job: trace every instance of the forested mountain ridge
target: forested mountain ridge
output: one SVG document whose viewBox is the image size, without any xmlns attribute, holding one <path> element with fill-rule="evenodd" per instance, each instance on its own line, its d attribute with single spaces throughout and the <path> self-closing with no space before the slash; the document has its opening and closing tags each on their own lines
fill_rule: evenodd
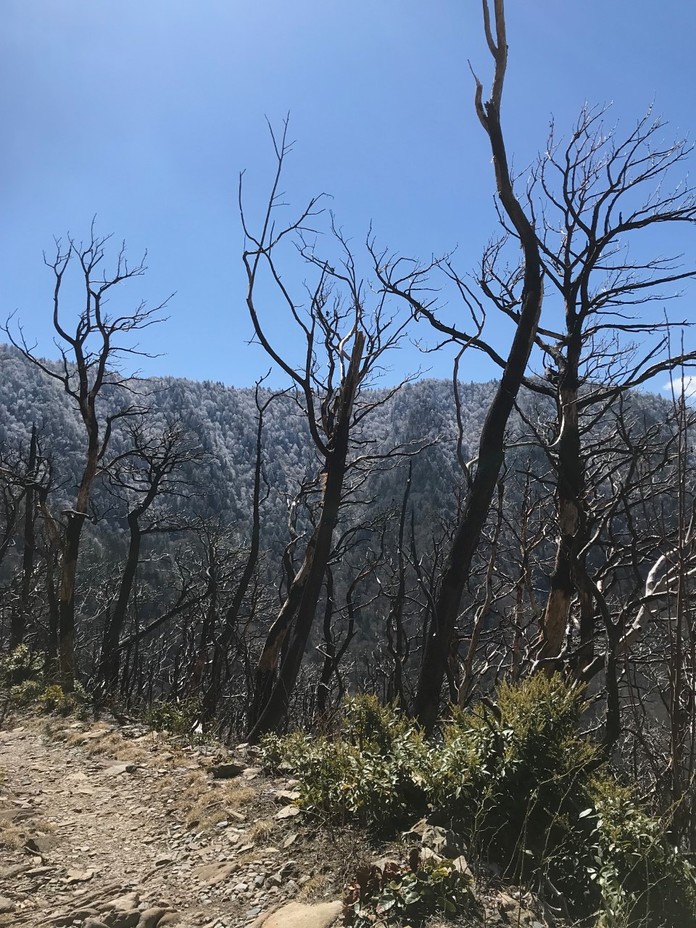
<svg viewBox="0 0 696 928">
<path fill-rule="evenodd" d="M 84 559 L 78 575 L 78 637 L 97 659 L 129 548 L 129 515 L 142 492 L 142 455 L 173 431 L 188 450 L 177 463 L 176 480 L 148 511 L 153 529 L 140 537 L 133 576 L 135 599 L 122 616 L 119 635 L 128 643 L 127 628 L 146 646 L 140 627 L 154 624 L 153 655 L 167 664 L 184 642 L 163 653 L 155 644 L 166 631 L 179 614 L 187 615 L 193 632 L 211 594 L 218 600 L 215 609 L 224 615 L 247 554 L 254 549 L 254 497 L 259 411 L 263 407 L 258 492 L 258 549 L 254 555 L 255 600 L 236 604 L 254 635 L 244 644 L 245 661 L 254 661 L 254 636 L 262 636 L 298 567 L 314 525 L 322 463 L 310 443 L 306 418 L 296 395 L 166 378 L 135 383 L 140 425 L 134 433 L 130 419 L 116 420 L 104 473 L 96 481 L 86 532 Z M 403 385 L 395 394 L 368 392 L 369 401 L 383 402 L 359 429 L 351 459 L 371 458 L 346 485 L 337 541 L 324 591 L 326 614 L 323 633 L 318 627 L 311 636 L 319 655 L 336 647 L 342 636 L 349 655 L 368 655 L 367 676 L 386 674 L 387 692 L 413 687 L 412 668 L 453 522 L 467 492 L 467 477 L 458 460 L 456 411 L 450 382 L 427 379 Z M 542 445 L 545 428 L 553 434 L 554 408 L 545 398 L 525 390 L 508 428 L 508 450 L 499 495 L 465 600 L 465 625 L 481 613 L 475 643 L 484 627 L 509 626 L 508 614 L 530 609 L 515 648 L 534 630 L 551 579 L 553 554 L 551 465 Z M 27 457 L 32 426 L 51 482 L 37 526 L 47 553 L 52 549 L 46 518 L 65 523 L 82 467 L 84 436 L 78 411 L 59 384 L 9 346 L 0 346 L 0 450 L 9 467 Z M 667 438 L 672 404 L 654 395 L 636 392 L 604 410 L 603 421 L 594 422 L 592 505 L 602 512 L 617 480 L 627 473 L 643 441 L 648 474 Z M 662 486 L 630 501 L 630 524 L 620 511 L 613 515 L 614 538 L 641 531 L 649 538 L 649 507 L 657 506 L 666 532 L 675 507 L 664 470 Z M 473 460 L 494 384 L 459 384 L 462 433 L 460 457 L 466 462 Z M 2 569 L 7 580 L 18 570 L 24 546 L 11 519 L 12 492 L 7 491 L 5 513 L 9 546 Z M 177 663 L 150 676 L 150 693 L 183 688 Z M 114 387 L 99 396 L 103 421 L 123 407 L 124 397 Z M 603 537 L 586 555 L 598 567 L 609 550 Z M 338 682 L 338 662 L 324 667 L 333 688 Z M 215 634 L 216 618 L 203 619 L 203 638 Z M 481 655 L 467 673 L 484 672 L 490 660 Z M 642 583 L 652 563 L 649 557 L 635 565 Z M 391 641 L 384 652 L 384 622 L 400 642 Z M 396 678 L 383 666 L 397 659 L 402 669 Z M 616 447 L 617 421 L 625 434 L 625 449 Z M 627 573 L 622 567 L 611 583 L 625 584 Z M 217 593 L 210 586 L 211 570 L 219 573 Z"/>
<path fill-rule="evenodd" d="M 189 466 L 186 478 L 194 492 L 188 504 L 191 513 L 236 527 L 243 538 L 250 522 L 257 421 L 254 388 L 236 388 L 206 381 L 201 382 L 172 378 L 160 378 L 138 382 L 149 433 L 155 433 L 176 421 L 206 455 Z M 379 453 L 401 445 L 410 450 L 427 445 L 414 462 L 415 472 L 412 500 L 427 497 L 445 507 L 460 480 L 455 454 L 456 428 L 451 385 L 448 381 L 424 380 L 405 386 L 391 398 L 371 424 L 366 437 Z M 57 486 L 64 485 L 68 496 L 73 492 L 80 464 L 81 426 L 78 410 L 67 401 L 61 386 L 23 358 L 14 347 L 0 344 L 0 446 L 8 451 L 28 445 L 32 425 L 37 425 L 42 451 L 51 461 Z M 286 519 L 284 499 L 294 494 L 301 479 L 310 475 L 316 464 L 308 450 L 306 422 L 293 397 L 280 395 L 266 410 L 263 443 L 264 471 L 272 501 L 265 507 L 266 545 L 279 544 Z M 472 384 L 461 386 L 465 412 L 464 435 L 465 456 L 472 456 L 491 392 L 491 384 Z M 105 417 L 116 411 L 120 401 L 113 391 L 103 397 Z M 127 437 L 115 428 L 113 457 L 123 453 Z M 379 495 L 401 493 L 398 479 L 384 478 L 388 488 Z M 104 512 L 107 523 L 116 519 L 115 511 Z M 262 390 L 263 399 L 269 399 L 270 391 Z"/>
<path fill-rule="evenodd" d="M 193 493 L 186 504 L 191 514 L 235 527 L 243 539 L 250 524 L 257 421 L 254 387 L 236 388 L 217 383 L 173 378 L 139 380 L 137 388 L 146 412 L 147 432 L 154 434 L 177 422 L 205 456 L 187 466 L 185 478 Z M 378 454 L 399 447 L 413 454 L 414 475 L 410 502 L 428 506 L 434 519 L 445 518 L 464 479 L 456 459 L 457 428 L 451 381 L 424 379 L 405 385 L 391 397 L 365 431 L 363 438 L 373 443 Z M 0 448 L 9 456 L 28 445 L 32 426 L 37 427 L 42 452 L 51 462 L 55 483 L 70 497 L 78 480 L 82 438 L 79 411 L 68 401 L 61 386 L 21 356 L 14 347 L 0 343 Z M 270 500 L 264 512 L 266 547 L 282 543 L 286 519 L 285 500 L 293 495 L 302 479 L 311 475 L 316 463 L 308 449 L 306 419 L 291 396 L 279 394 L 264 413 L 263 462 Z M 459 384 L 463 416 L 462 454 L 467 461 L 473 458 L 494 385 L 490 383 Z M 655 394 L 640 392 L 631 397 L 632 417 L 647 429 L 664 420 L 669 412 L 669 402 Z M 402 492 L 404 462 L 397 459 L 381 473 L 379 495 L 381 502 L 394 503 Z M 538 457 L 538 449 L 530 450 L 529 432 L 517 416 L 509 426 L 510 446 L 520 439 L 520 448 L 512 452 L 516 467 L 523 470 L 528 456 Z M 520 401 L 526 414 L 552 413 L 548 405 L 526 392 Z M 102 396 L 105 417 L 117 410 L 120 400 L 113 391 Z M 127 436 L 115 428 L 112 456 L 116 457 L 126 450 Z M 105 523 L 118 521 L 118 511 L 103 502 Z M 262 398 L 269 399 L 270 391 L 262 390 Z"/>
</svg>

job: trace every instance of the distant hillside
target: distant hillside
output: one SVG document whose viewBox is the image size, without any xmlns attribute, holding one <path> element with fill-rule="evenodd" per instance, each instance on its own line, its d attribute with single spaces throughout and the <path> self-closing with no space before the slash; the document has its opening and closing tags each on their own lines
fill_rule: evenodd
<svg viewBox="0 0 696 928">
<path fill-rule="evenodd" d="M 172 420 L 181 422 L 207 454 L 204 462 L 191 467 L 186 477 L 198 490 L 186 504 L 192 513 L 234 527 L 243 540 L 250 520 L 257 417 L 253 388 L 238 389 L 207 381 L 198 382 L 170 377 L 138 382 L 148 412 L 148 427 L 154 434 Z M 456 423 L 451 382 L 426 379 L 405 386 L 367 419 L 360 439 L 369 442 L 370 453 L 385 452 L 400 445 L 412 450 L 423 444 L 424 450 L 413 458 L 412 506 L 420 516 L 434 522 L 452 512 L 463 478 L 456 459 Z M 45 375 L 10 346 L 0 344 L 0 448 L 9 451 L 28 444 L 32 422 L 38 426 L 43 453 L 52 461 L 56 484 L 67 501 L 71 498 L 80 466 L 80 451 L 84 438 L 80 417 L 59 383 Z M 287 541 L 287 502 L 296 492 L 303 478 L 315 474 L 318 468 L 301 410 L 290 396 L 281 396 L 269 406 L 265 416 L 263 460 L 269 495 L 264 504 L 263 547 L 276 551 Z M 461 385 L 465 458 L 473 458 L 493 387 L 491 383 Z M 373 494 L 381 507 L 399 504 L 405 481 L 406 459 L 398 458 L 374 479 L 365 492 Z M 665 419 L 665 400 L 650 394 L 635 394 L 632 413 L 648 425 Z M 543 469 L 543 455 L 527 441 L 510 451 L 514 470 L 525 470 L 527 461 L 536 460 Z M 108 522 L 117 522 L 123 514 L 97 490 L 96 505 Z M 551 418 L 554 410 L 542 407 L 537 397 L 526 395 L 520 400 L 531 416 Z M 104 415 L 117 410 L 117 401 L 112 391 L 102 397 Z M 527 431 L 517 416 L 510 425 L 511 439 L 519 439 Z M 124 450 L 124 433 L 116 427 L 112 444 L 113 455 Z"/>
<path fill-rule="evenodd" d="M 198 495 L 187 504 L 199 515 L 238 526 L 242 535 L 250 517 L 257 420 L 254 390 L 232 388 L 216 383 L 166 378 L 138 382 L 149 410 L 148 427 L 153 433 L 175 419 L 182 423 L 208 455 L 187 477 L 198 487 Z M 455 486 L 460 482 L 455 453 L 456 424 L 449 382 L 425 380 L 407 385 L 368 420 L 362 437 L 371 441 L 370 453 L 388 450 L 399 445 L 430 444 L 415 461 L 413 501 L 417 506 L 422 498 L 445 506 Z M 43 452 L 52 460 L 56 480 L 67 500 L 75 487 L 80 464 L 80 450 L 84 437 L 79 415 L 58 383 L 45 375 L 12 348 L 0 344 L 0 448 L 11 449 L 28 444 L 32 422 L 39 428 Z M 291 397 L 281 396 L 269 406 L 265 416 L 264 447 L 264 471 L 271 493 L 265 505 L 265 542 L 272 547 L 285 534 L 286 498 L 295 493 L 303 477 L 312 475 L 317 468 L 303 415 Z M 463 386 L 468 452 L 475 446 L 491 389 L 487 383 Z M 380 498 L 402 493 L 404 462 L 393 473 L 381 475 Z M 104 415 L 118 409 L 113 391 L 102 398 Z M 116 428 L 111 449 L 115 455 L 124 449 L 124 435 Z"/>
</svg>

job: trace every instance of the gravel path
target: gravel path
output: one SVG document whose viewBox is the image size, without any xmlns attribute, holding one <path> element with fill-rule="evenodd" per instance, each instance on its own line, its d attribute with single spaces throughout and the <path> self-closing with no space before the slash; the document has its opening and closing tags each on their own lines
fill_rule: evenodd
<svg viewBox="0 0 696 928">
<path fill-rule="evenodd" d="M 81 926 L 88 928 L 164 928 L 168 925 L 240 928 L 288 899 L 302 898 L 307 884 L 317 884 L 317 876 L 289 858 L 305 841 L 293 827 L 297 820 L 288 781 L 267 781 L 252 766 L 234 780 L 214 781 L 206 772 L 216 759 L 212 749 L 178 748 L 143 730 L 125 734 L 114 726 L 64 722 L 48 734 L 38 721 L 29 719 L 0 730 L 0 925 Z"/>
</svg>

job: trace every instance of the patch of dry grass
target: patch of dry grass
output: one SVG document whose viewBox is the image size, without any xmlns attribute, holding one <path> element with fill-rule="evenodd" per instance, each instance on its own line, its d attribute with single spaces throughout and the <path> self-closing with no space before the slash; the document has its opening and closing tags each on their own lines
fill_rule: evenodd
<svg viewBox="0 0 696 928">
<path fill-rule="evenodd" d="M 226 812 L 223 800 L 219 797 L 212 797 L 204 796 L 196 802 L 187 810 L 186 817 L 186 823 L 189 828 L 194 828 L 199 831 L 203 831 L 215 826 L 218 823 L 226 819 Z"/>
<path fill-rule="evenodd" d="M 296 897 L 299 902 L 314 902 L 324 898 L 328 895 L 333 895 L 335 890 L 334 884 L 334 880 L 330 874 L 326 873 L 315 873 L 302 885 L 299 892 Z"/>
<path fill-rule="evenodd" d="M 190 777 L 186 790 L 177 806 L 184 813 L 187 825 L 191 828 L 202 830 L 212 827 L 228 818 L 228 809 L 236 810 L 256 800 L 256 791 L 243 783 L 211 784 L 202 772 L 196 772 Z"/>
<path fill-rule="evenodd" d="M 255 789 L 247 784 L 242 782 L 233 782 L 225 785 L 221 790 L 227 806 L 233 809 L 238 809 L 254 802 L 257 797 L 257 793 Z"/>
<path fill-rule="evenodd" d="M 0 846 L 4 847 L 11 850 L 18 850 L 22 848 L 26 841 L 26 832 L 21 823 L 17 824 L 0 818 Z"/>
<path fill-rule="evenodd" d="M 45 727 L 45 731 L 52 740 L 60 740 L 69 745 L 79 747 L 92 756 L 110 755 L 120 760 L 145 763 L 152 756 L 141 746 L 133 743 L 124 737 L 119 731 L 108 725 L 78 729 L 56 725 L 49 722 Z"/>
<path fill-rule="evenodd" d="M 270 819 L 259 819 L 249 828 L 248 835 L 250 841 L 256 844 L 267 841 L 276 829 L 276 823 Z"/>
<path fill-rule="evenodd" d="M 133 745 L 119 734 L 115 733 L 94 743 L 87 743 L 85 746 L 89 753 L 97 755 L 103 755 L 107 754 L 112 755 L 120 760 L 138 762 L 145 762 L 149 760 L 149 754 L 141 748 Z"/>
</svg>

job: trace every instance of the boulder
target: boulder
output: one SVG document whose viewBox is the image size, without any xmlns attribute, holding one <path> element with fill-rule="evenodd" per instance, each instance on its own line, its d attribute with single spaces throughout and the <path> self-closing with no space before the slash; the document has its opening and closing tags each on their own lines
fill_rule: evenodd
<svg viewBox="0 0 696 928">
<path fill-rule="evenodd" d="M 343 905 L 341 901 L 334 901 L 312 905 L 293 902 L 285 905 L 271 913 L 262 914 L 253 924 L 252 928 L 331 928 L 336 925 L 343 911 Z"/>
</svg>

